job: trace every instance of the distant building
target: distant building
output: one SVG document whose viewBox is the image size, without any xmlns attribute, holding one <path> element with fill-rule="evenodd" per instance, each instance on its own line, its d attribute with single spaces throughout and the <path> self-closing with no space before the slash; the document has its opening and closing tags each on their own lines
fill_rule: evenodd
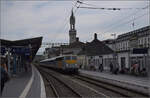
<svg viewBox="0 0 150 98">
<path fill-rule="evenodd" d="M 79 38 L 76 38 L 76 41 L 72 43 L 69 45 L 63 45 L 59 48 L 61 48 L 61 53 L 64 54 L 72 54 L 76 55 L 81 51 L 85 44 L 84 43 L 79 41 Z"/>
<path fill-rule="evenodd" d="M 79 37 L 76 37 L 75 21 L 75 17 L 72 9 L 72 13 L 70 17 L 70 23 L 69 38 L 69 45 L 62 45 L 60 46 L 61 54 L 72 54 L 76 55 L 81 51 L 84 46 L 84 43 L 80 41 L 79 42 Z"/>
<path fill-rule="evenodd" d="M 90 69 L 91 68 L 98 69 L 101 64 L 103 64 L 104 60 L 103 62 L 103 55 L 108 55 L 113 53 L 113 50 L 111 49 L 102 42 L 101 41 L 97 39 L 97 34 L 94 34 L 94 40 L 90 42 L 87 42 L 85 45 L 85 46 L 82 51 L 80 51 L 78 58 L 78 62 L 80 66 L 81 64 L 82 68 Z"/>
<path fill-rule="evenodd" d="M 132 65 L 136 63 L 138 63 L 140 67 L 141 71 L 144 67 L 145 68 L 147 69 L 150 64 L 150 26 L 147 26 L 142 28 L 123 34 L 118 36 L 117 40 L 116 38 L 116 43 L 114 43 L 116 47 L 116 50 L 118 62 L 120 66 L 120 69 L 126 68 L 131 69 Z"/>
<path fill-rule="evenodd" d="M 109 39 L 101 41 L 110 48 L 115 51 L 115 47 L 114 42 L 115 44 L 115 39 Z"/>
<path fill-rule="evenodd" d="M 101 41 L 115 52 L 111 53 L 113 54 L 104 54 L 103 57 L 103 65 L 105 70 L 110 70 L 110 66 L 111 62 L 113 65 L 117 65 L 118 61 L 117 63 L 117 58 L 115 57 L 116 55 L 116 51 L 115 53 L 116 49 L 115 42 L 117 40 L 113 39 L 108 39 L 106 40 Z"/>
<path fill-rule="evenodd" d="M 45 47 L 44 55 L 45 59 L 50 58 L 57 56 L 59 56 L 61 52 L 60 49 L 59 45 L 58 47 L 54 46 L 56 47 L 46 48 Z"/>
</svg>

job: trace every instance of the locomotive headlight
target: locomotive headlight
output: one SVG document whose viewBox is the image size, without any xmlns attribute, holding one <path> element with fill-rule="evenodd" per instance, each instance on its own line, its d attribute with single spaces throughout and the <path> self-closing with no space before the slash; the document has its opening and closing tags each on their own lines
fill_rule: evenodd
<svg viewBox="0 0 150 98">
<path fill-rule="evenodd" d="M 70 65 L 66 64 L 66 68 L 67 67 Z"/>
</svg>

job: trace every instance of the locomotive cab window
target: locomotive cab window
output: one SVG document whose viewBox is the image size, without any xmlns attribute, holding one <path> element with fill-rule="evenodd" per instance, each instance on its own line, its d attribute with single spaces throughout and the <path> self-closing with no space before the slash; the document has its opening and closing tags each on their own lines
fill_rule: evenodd
<svg viewBox="0 0 150 98">
<path fill-rule="evenodd" d="M 63 60 L 62 56 L 61 58 L 56 58 L 56 62 L 57 61 Z"/>
<path fill-rule="evenodd" d="M 66 56 L 65 59 L 66 60 L 71 60 L 71 57 L 70 56 Z"/>
<path fill-rule="evenodd" d="M 76 60 L 78 58 L 76 56 L 72 56 L 72 60 Z"/>
</svg>

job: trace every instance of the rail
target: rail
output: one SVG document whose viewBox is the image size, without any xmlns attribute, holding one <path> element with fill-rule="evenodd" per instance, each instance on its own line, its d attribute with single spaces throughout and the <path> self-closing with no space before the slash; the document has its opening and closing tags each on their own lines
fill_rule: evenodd
<svg viewBox="0 0 150 98">
<path fill-rule="evenodd" d="M 57 76 L 53 75 L 49 72 L 45 71 L 43 67 L 43 70 L 41 67 L 40 69 L 42 72 L 43 73 L 46 75 L 43 77 L 47 78 L 47 80 L 51 83 L 48 77 L 48 76 L 53 78 L 59 82 L 60 83 L 64 85 L 65 85 L 65 87 L 69 88 L 67 89 L 74 93 L 76 97 L 83 97 L 71 87 L 69 86 L 58 78 Z M 55 85 L 51 84 L 51 88 L 53 89 L 54 93 L 56 96 L 57 97 L 59 98 L 60 96 L 58 93 L 58 92 L 54 86 Z M 64 97 L 65 97 L 65 96 L 64 95 Z"/>
<path fill-rule="evenodd" d="M 52 83 L 47 77 L 44 72 L 40 71 L 41 72 L 43 77 L 47 80 L 55 96 L 55 97 L 59 98 L 59 95 L 56 89 L 52 84 Z"/>
<path fill-rule="evenodd" d="M 99 80 L 93 79 L 89 77 L 80 75 L 74 75 L 73 77 L 81 80 L 92 84 L 103 88 L 109 90 L 113 92 L 118 93 L 123 96 L 126 97 L 149 97 L 149 95 L 137 92 L 136 92 L 132 90 L 126 89 L 115 85 L 103 82 Z"/>
</svg>

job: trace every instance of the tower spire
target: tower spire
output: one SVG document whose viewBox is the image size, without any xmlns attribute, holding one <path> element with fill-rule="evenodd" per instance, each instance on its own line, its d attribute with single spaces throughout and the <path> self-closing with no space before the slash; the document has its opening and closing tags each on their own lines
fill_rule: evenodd
<svg viewBox="0 0 150 98">
<path fill-rule="evenodd" d="M 71 43 L 76 42 L 76 36 L 75 23 L 75 17 L 73 12 L 73 8 L 72 7 L 70 19 L 70 24 L 69 37 L 70 40 L 68 41 Z"/>
<path fill-rule="evenodd" d="M 70 15 L 74 16 L 73 9 L 73 7 L 71 11 L 73 13 Z"/>
<path fill-rule="evenodd" d="M 73 10 L 72 8 L 70 19 L 70 30 L 75 30 L 75 17 L 73 11 Z"/>
</svg>

